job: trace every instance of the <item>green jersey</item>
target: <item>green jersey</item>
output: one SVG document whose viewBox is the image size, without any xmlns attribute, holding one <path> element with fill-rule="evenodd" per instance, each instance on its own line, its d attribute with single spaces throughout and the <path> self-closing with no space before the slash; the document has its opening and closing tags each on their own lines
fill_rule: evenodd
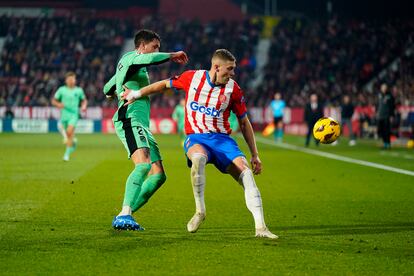
<svg viewBox="0 0 414 276">
<path fill-rule="evenodd" d="M 185 112 L 184 107 L 180 104 L 178 104 L 175 108 L 172 115 L 173 120 L 176 121 L 177 125 L 178 131 L 179 132 L 183 131 L 184 127 L 184 122 Z"/>
<path fill-rule="evenodd" d="M 119 100 L 118 103 L 118 109 L 113 118 L 114 122 L 119 121 L 130 122 L 132 126 L 140 125 L 149 128 L 150 110 L 150 101 L 148 97 L 143 97 L 137 100 L 133 103 L 125 107 L 120 95 L 124 90 L 122 86 L 124 85 L 133 90 L 137 90 L 150 84 L 150 82 L 147 70 L 147 66 L 160 64 L 170 60 L 170 53 L 157 52 L 145 54 L 141 54 L 136 51 L 131 51 L 122 56 L 122 57 L 118 63 L 115 75 L 104 85 L 104 93 L 107 95 L 117 95 Z"/>
<path fill-rule="evenodd" d="M 230 112 L 229 122 L 230 126 L 231 130 L 232 128 L 232 133 L 236 133 L 239 129 L 239 124 L 237 116 L 232 112 Z"/>
<path fill-rule="evenodd" d="M 64 105 L 64 107 L 61 112 L 61 118 L 69 117 L 71 116 L 75 116 L 79 117 L 79 110 L 81 101 L 85 99 L 85 95 L 83 89 L 79 87 L 76 86 L 72 88 L 70 88 L 67 86 L 62 86 L 60 87 L 59 87 L 54 97 L 54 98 L 60 102 Z"/>
</svg>

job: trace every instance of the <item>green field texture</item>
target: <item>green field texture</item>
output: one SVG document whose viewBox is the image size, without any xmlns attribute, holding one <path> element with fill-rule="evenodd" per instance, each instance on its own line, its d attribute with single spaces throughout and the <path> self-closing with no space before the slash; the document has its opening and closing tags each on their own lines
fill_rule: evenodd
<svg viewBox="0 0 414 276">
<path fill-rule="evenodd" d="M 147 229 L 143 232 L 118 232 L 111 228 L 112 217 L 119 212 L 122 202 L 125 181 L 133 166 L 121 144 L 114 135 L 94 134 L 78 135 L 79 145 L 68 164 L 61 160 L 65 149 L 58 134 L 4 134 L 0 135 L 0 274 L 101 274 L 256 275 L 261 274 L 284 275 L 354 275 L 414 275 L 414 177 L 397 173 L 334 160 L 297 151 L 284 149 L 274 145 L 258 143 L 264 171 L 256 180 L 262 195 L 266 221 L 270 229 L 281 237 L 275 241 L 255 238 L 253 220 L 245 205 L 242 187 L 228 175 L 220 174 L 211 164 L 207 168 L 206 202 L 207 218 L 196 234 L 187 233 L 186 226 L 194 211 L 194 203 L 188 170 L 178 136 L 156 136 L 161 149 L 168 178 L 166 183 L 136 215 L 137 221 Z M 312 149 L 414 171 L 414 151 L 401 147 L 383 152 L 376 141 L 360 140 L 356 147 L 348 147 L 346 139 L 342 139 L 337 147 L 311 144 Z M 303 146 L 304 137 L 285 137 L 286 143 Z M 247 149 L 242 138 L 236 139 L 247 154 Z"/>
</svg>

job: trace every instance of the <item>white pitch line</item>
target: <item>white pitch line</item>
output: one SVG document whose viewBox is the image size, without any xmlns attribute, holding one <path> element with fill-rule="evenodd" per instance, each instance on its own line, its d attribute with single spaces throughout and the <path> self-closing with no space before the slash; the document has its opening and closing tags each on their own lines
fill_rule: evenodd
<svg viewBox="0 0 414 276">
<path fill-rule="evenodd" d="M 411 176 L 414 176 L 414 171 L 406 170 L 376 163 L 347 157 L 334 154 L 306 148 L 284 143 L 277 143 L 260 137 L 256 137 L 257 141 L 262 143 L 286 149 L 298 151 L 303 152 L 310 154 L 328 158 L 346 162 L 375 168 L 393 172 Z"/>
</svg>

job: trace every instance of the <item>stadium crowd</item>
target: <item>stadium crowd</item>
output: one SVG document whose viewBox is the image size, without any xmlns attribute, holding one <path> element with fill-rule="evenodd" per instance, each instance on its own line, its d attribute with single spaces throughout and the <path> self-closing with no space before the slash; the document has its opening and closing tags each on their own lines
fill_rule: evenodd
<svg viewBox="0 0 414 276">
<path fill-rule="evenodd" d="M 414 96 L 412 57 L 403 56 L 404 51 L 414 39 L 414 21 L 394 21 L 373 22 L 354 20 L 342 21 L 335 18 L 328 21 L 284 18 L 274 30 L 267 64 L 264 69 L 264 82 L 255 89 L 250 88 L 249 82 L 253 79 L 256 66 L 255 52 L 263 26 L 261 21 L 246 20 L 242 24 L 221 21 L 205 24 L 192 20 L 181 20 L 172 25 L 159 18 L 151 17 L 134 20 L 102 19 L 74 16 L 66 17 L 21 18 L 0 16 L 0 35 L 6 39 L 0 59 L 0 106 L 49 106 L 52 95 L 63 82 L 64 74 L 71 69 L 78 74 L 78 84 L 84 88 L 91 106 L 105 106 L 109 104 L 101 91 L 104 84 L 112 75 L 126 38 L 131 38 L 138 28 L 155 29 L 162 37 L 161 51 L 185 50 L 191 59 L 185 68 L 208 68 L 210 55 L 216 48 L 227 48 L 238 57 L 237 80 L 247 95 L 248 105 L 267 106 L 271 100 L 275 91 L 281 91 L 289 107 L 304 106 L 311 93 L 316 93 L 324 104 L 339 105 L 341 96 L 347 93 L 358 104 L 375 104 L 376 96 L 380 83 L 387 82 L 397 98 L 397 102 L 413 104 Z M 186 69 L 172 63 L 149 69 L 153 81 L 177 74 Z M 408 70 L 388 70 L 383 78 L 375 82 L 370 92 L 364 85 L 397 58 L 401 58 L 401 66 Z M 178 98 L 159 95 L 153 99 L 153 106 L 174 106 Z"/>
<path fill-rule="evenodd" d="M 282 91 L 288 106 L 305 106 L 309 93 L 316 93 L 325 104 L 339 105 L 342 95 L 350 95 L 354 101 L 359 103 L 375 105 L 377 93 L 382 82 L 386 82 L 398 92 L 400 102 L 413 101 L 413 86 L 408 84 L 413 82 L 413 71 L 406 74 L 399 71 L 395 72 L 388 70 L 386 77 L 375 82 L 371 91 L 365 88 L 365 84 L 375 77 L 392 62 L 399 57 L 403 57 L 403 53 L 409 44 L 413 42 L 414 36 L 414 21 L 409 22 L 397 20 L 389 21 L 367 21 L 353 20 L 341 21 L 334 18 L 328 21 L 311 21 L 300 19 L 286 19 L 274 30 L 268 63 L 265 69 L 265 81 L 259 90 L 259 94 L 277 90 Z M 256 98 L 256 105 L 266 105 L 272 98 Z M 401 82 L 404 76 L 404 84 Z"/>
<path fill-rule="evenodd" d="M 68 71 L 75 71 L 78 76 L 79 85 L 84 88 L 89 101 L 90 106 L 107 104 L 102 90 L 103 84 L 112 76 L 126 38 L 133 37 L 135 31 L 140 28 L 147 28 L 155 30 L 161 35 L 162 41 L 161 51 L 175 51 L 184 49 L 191 58 L 187 68 L 208 68 L 210 62 L 208 58 L 216 48 L 227 48 L 236 53 L 241 53 L 239 78 L 244 85 L 249 79 L 249 74 L 253 72 L 255 66 L 254 53 L 254 47 L 257 43 L 260 31 L 260 25 L 255 25 L 247 21 L 243 24 L 220 22 L 213 22 L 207 25 L 203 25 L 196 21 L 183 20 L 173 25 L 156 18 L 149 17 L 135 22 L 128 20 L 106 19 L 89 19 L 85 17 L 25 18 L 16 18 L 2 16 L 0 21 L 5 39 L 5 44 L 1 54 L 0 79 L 0 105 L 39 106 L 45 106 L 50 105 L 50 99 L 58 86 L 63 83 L 64 74 Z M 157 68 L 150 68 L 151 79 L 157 80 L 178 74 L 185 69 L 173 64 L 168 64 Z M 155 106 L 168 105 L 169 101 L 165 101 L 161 95 L 152 100 Z"/>
</svg>

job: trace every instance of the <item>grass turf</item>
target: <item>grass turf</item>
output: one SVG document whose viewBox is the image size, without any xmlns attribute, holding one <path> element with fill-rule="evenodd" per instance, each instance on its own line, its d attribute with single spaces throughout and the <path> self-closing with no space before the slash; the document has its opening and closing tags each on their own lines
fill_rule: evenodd
<svg viewBox="0 0 414 276">
<path fill-rule="evenodd" d="M 64 150 L 59 135 L 0 134 L 0 274 L 44 273 L 94 274 L 135 273 L 161 274 L 324 274 L 414 274 L 414 177 L 315 156 L 258 143 L 264 167 L 263 175 L 256 177 L 263 199 L 267 224 L 281 239 L 274 241 L 254 238 L 253 220 L 244 203 L 243 191 L 230 176 L 221 174 L 211 165 L 207 167 L 207 180 L 206 193 L 207 219 L 196 234 L 186 233 L 186 224 L 193 214 L 194 206 L 188 170 L 177 136 L 157 136 L 168 177 L 167 182 L 137 214 L 138 221 L 147 229 L 143 232 L 118 232 L 111 229 L 111 220 L 119 211 L 122 200 L 125 180 L 132 168 L 132 163 L 126 159 L 126 152 L 114 135 L 79 135 L 79 146 L 69 163 L 61 161 Z M 320 146 L 319 150 L 414 171 L 413 152 L 402 148 L 381 152 L 372 141 L 360 141 L 356 147 L 347 147 L 345 141 L 336 147 Z M 286 137 L 289 143 L 303 145 L 303 137 Z M 237 138 L 243 149 L 247 153 L 243 140 Z"/>
</svg>

